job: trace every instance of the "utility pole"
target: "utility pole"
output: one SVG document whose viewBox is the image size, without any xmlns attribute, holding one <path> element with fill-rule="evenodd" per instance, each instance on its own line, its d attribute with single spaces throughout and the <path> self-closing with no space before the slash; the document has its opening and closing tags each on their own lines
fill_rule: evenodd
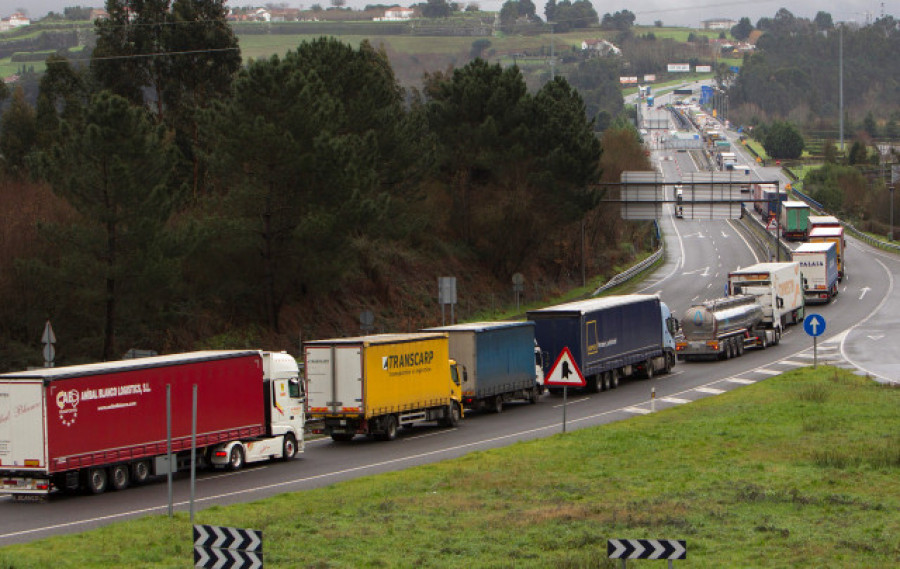
<svg viewBox="0 0 900 569">
<path fill-rule="evenodd" d="M 844 116 L 843 93 L 843 22 L 840 27 L 839 42 L 839 108 L 840 116 L 839 120 L 840 138 L 840 149 L 843 157 L 844 151 Z"/>
</svg>

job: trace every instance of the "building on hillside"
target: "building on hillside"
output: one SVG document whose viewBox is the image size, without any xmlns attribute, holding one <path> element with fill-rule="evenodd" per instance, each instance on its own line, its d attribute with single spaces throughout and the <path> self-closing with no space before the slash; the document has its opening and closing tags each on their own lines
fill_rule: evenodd
<svg viewBox="0 0 900 569">
<path fill-rule="evenodd" d="M 729 19 L 711 19 L 707 20 L 701 21 L 701 26 L 703 29 L 716 30 L 729 30 L 737 24 L 737 22 L 733 20 Z"/>
<path fill-rule="evenodd" d="M 109 20 L 109 15 L 107 11 L 103 9 L 93 8 L 89 17 L 90 21 L 101 20 Z"/>
<path fill-rule="evenodd" d="M 287 8 L 283 9 L 272 9 L 270 12 L 272 22 L 291 22 L 300 20 L 300 10 L 295 8 Z"/>
<path fill-rule="evenodd" d="M 621 55 L 621 50 L 609 41 L 601 39 L 587 39 L 582 41 L 581 48 L 584 51 L 589 51 L 601 56 L 612 56 Z"/>
<path fill-rule="evenodd" d="M 383 17 L 377 17 L 373 19 L 376 21 L 405 21 L 411 19 L 414 15 L 414 11 L 413 9 L 396 6 L 386 9 Z"/>
<path fill-rule="evenodd" d="M 11 15 L 10 17 L 0 20 L 0 32 L 8 31 L 20 27 L 30 25 L 30 20 L 23 13 L 18 12 Z"/>
</svg>

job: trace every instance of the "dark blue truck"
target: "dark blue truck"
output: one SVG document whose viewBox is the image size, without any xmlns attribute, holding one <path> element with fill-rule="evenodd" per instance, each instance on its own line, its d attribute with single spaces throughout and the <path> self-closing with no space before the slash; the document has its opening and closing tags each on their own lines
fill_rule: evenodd
<svg viewBox="0 0 900 569">
<path fill-rule="evenodd" d="M 552 365 L 566 346 L 585 378 L 587 391 L 594 392 L 618 387 L 619 379 L 634 376 L 650 378 L 657 372 L 669 373 L 676 363 L 674 335 L 679 331 L 679 323 L 665 304 L 656 295 L 624 295 L 583 300 L 553 306 L 527 312 L 527 320 L 535 322 L 535 338 L 543 353 L 543 360 Z"/>
</svg>

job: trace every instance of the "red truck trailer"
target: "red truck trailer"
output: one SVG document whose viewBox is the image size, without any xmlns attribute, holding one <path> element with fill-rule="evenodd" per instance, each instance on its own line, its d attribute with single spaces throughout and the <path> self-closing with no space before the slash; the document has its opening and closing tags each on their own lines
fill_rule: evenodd
<svg viewBox="0 0 900 569">
<path fill-rule="evenodd" d="M 304 401 L 296 360 L 287 354 L 255 351 L 206 351 L 56 368 L 43 368 L 0 375 L 0 491 L 19 496 L 45 496 L 55 489 L 71 492 L 82 488 L 99 495 L 109 487 L 117 490 L 189 464 L 191 444 L 193 385 L 198 385 L 196 448 L 201 464 L 236 469 L 248 462 L 273 458 L 292 458 L 303 446 Z M 169 463 L 167 451 L 167 385 L 171 387 L 171 439 L 173 462 Z"/>
</svg>

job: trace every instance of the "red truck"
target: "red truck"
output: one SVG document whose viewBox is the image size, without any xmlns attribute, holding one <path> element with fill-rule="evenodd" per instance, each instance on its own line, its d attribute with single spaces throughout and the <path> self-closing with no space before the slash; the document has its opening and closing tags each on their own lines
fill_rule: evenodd
<svg viewBox="0 0 900 569">
<path fill-rule="evenodd" d="M 0 493 L 43 498 L 53 490 L 72 491 L 83 489 L 96 495 L 110 488 L 118 490 L 190 464 L 193 386 L 197 385 L 196 451 L 201 465 L 237 469 L 247 462 L 277 458 L 290 459 L 303 449 L 304 397 L 296 360 L 286 353 L 251 351 L 205 351 L 55 368 L 43 368 L 0 375 Z M 167 385 L 171 387 L 171 423 L 172 467 L 167 455 Z"/>
</svg>

